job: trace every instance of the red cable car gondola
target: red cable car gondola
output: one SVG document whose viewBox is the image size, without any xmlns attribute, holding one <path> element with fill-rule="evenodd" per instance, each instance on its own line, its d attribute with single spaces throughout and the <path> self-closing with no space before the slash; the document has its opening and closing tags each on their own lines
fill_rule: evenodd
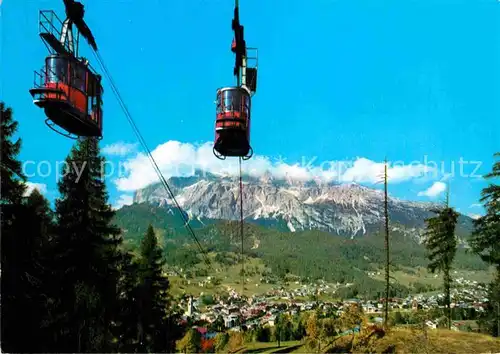
<svg viewBox="0 0 500 354">
<path fill-rule="evenodd" d="M 44 66 L 39 73 L 35 71 L 35 85 L 30 91 L 34 103 L 45 111 L 47 125 L 58 133 L 71 138 L 84 137 L 93 137 L 102 138 L 102 99 L 103 89 L 101 83 L 101 77 L 91 68 L 86 59 L 77 57 L 79 31 L 76 43 L 73 43 L 72 26 L 73 21 L 78 24 L 76 20 L 68 18 L 62 23 L 53 11 L 40 11 L 40 35 L 49 50 L 50 54 L 46 57 Z M 61 26 L 61 35 L 54 24 L 57 20 Z M 80 18 L 80 27 L 84 20 Z"/>
<path fill-rule="evenodd" d="M 250 128 L 251 102 L 250 93 L 245 87 L 227 87 L 218 90 L 216 103 L 217 107 L 216 116 L 216 125 L 214 150 L 217 157 L 234 156 L 238 156 L 246 158 L 250 158 L 252 154 L 250 143 Z"/>
<path fill-rule="evenodd" d="M 249 59 L 253 59 L 257 60 L 257 56 L 250 58 L 247 54 L 247 50 L 252 48 L 247 48 L 245 42 L 243 35 L 244 30 L 239 21 L 239 12 L 238 5 L 236 3 L 232 25 L 235 35 L 230 49 L 236 54 L 236 61 L 234 69 L 234 74 L 238 80 L 238 86 L 232 87 L 221 88 L 217 90 L 216 109 L 215 140 L 213 150 L 216 157 L 223 159 L 229 156 L 234 157 L 240 157 L 245 160 L 251 158 L 253 154 L 253 150 L 250 144 L 251 101 L 251 97 L 256 90 L 257 65 L 251 68 L 247 67 Z"/>
</svg>

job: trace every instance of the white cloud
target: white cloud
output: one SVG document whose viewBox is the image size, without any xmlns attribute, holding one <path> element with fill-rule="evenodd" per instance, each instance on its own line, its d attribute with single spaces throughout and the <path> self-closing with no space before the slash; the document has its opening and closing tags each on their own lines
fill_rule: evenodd
<svg viewBox="0 0 500 354">
<path fill-rule="evenodd" d="M 113 209 L 119 209 L 126 205 L 130 205 L 133 204 L 133 196 L 125 194 L 121 194 L 113 207 Z"/>
<path fill-rule="evenodd" d="M 290 182 L 300 182 L 311 180 L 321 183 L 336 181 L 340 183 L 356 182 L 361 183 L 376 183 L 383 180 L 384 162 L 375 162 L 365 158 L 357 158 L 352 161 L 326 161 L 322 162 L 315 158 L 303 158 L 300 162 L 287 164 L 282 158 L 273 159 L 265 156 L 254 155 L 250 160 L 244 161 L 242 166 L 243 172 L 254 177 L 263 177 L 269 174 L 278 179 L 286 179 Z M 217 159 L 213 154 L 213 142 L 208 142 L 201 144 L 182 143 L 177 141 L 169 141 L 156 147 L 151 153 L 165 178 L 173 176 L 191 176 L 197 169 L 218 175 L 235 176 L 239 174 L 238 158 Z M 121 163 L 119 177 L 115 174 L 114 182 L 120 191 L 135 191 L 159 180 L 147 155 L 143 153 L 138 153 Z M 438 171 L 434 168 L 430 168 L 420 163 L 413 163 L 406 165 L 399 163 L 389 163 L 388 171 L 389 183 L 398 183 L 411 180 L 418 180 Z"/>
<path fill-rule="evenodd" d="M 358 158 L 341 176 L 341 180 L 344 182 L 374 183 L 383 183 L 385 162 L 375 162 L 365 158 Z M 388 162 L 387 174 L 388 182 L 396 183 L 410 180 L 415 178 L 422 177 L 431 172 L 435 172 L 435 170 L 425 166 L 424 164 L 416 163 L 405 165 L 401 162 L 396 162 L 394 163 Z"/>
<path fill-rule="evenodd" d="M 478 219 L 482 216 L 480 214 L 470 213 L 466 214 L 473 219 Z"/>
<path fill-rule="evenodd" d="M 26 182 L 27 187 L 24 194 L 25 196 L 29 196 L 31 194 L 34 189 L 36 189 L 42 194 L 46 194 L 47 192 L 47 185 L 42 183 Z"/>
<path fill-rule="evenodd" d="M 482 206 L 482 205 L 478 203 L 474 203 L 470 205 L 470 208 L 481 208 Z"/>
<path fill-rule="evenodd" d="M 419 192 L 418 195 L 419 196 L 435 197 L 442 193 L 446 190 L 446 184 L 443 182 L 437 181 L 439 182 L 434 182 L 432 186 L 427 189 L 427 190 Z"/>
<path fill-rule="evenodd" d="M 102 149 L 103 154 L 109 155 L 113 155 L 124 156 L 132 153 L 136 151 L 137 145 L 137 143 L 130 143 L 119 142 L 104 146 Z"/>
</svg>

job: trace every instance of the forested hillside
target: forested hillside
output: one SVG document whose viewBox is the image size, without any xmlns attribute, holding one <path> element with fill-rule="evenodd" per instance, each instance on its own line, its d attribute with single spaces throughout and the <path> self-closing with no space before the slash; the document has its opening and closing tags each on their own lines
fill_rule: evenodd
<svg viewBox="0 0 500 354">
<path fill-rule="evenodd" d="M 282 277 L 286 274 L 293 274 L 304 280 L 313 280 L 321 279 L 332 282 L 346 283 L 353 282 L 360 294 L 375 295 L 382 290 L 382 282 L 370 278 L 366 272 L 381 269 L 385 258 L 383 235 L 378 231 L 361 238 L 349 239 L 321 231 L 283 232 L 276 228 L 246 223 L 244 230 L 244 253 L 247 257 L 260 259 L 277 278 Z M 142 203 L 124 207 L 116 212 L 115 222 L 123 229 L 125 239 L 131 247 L 138 244 L 141 237 L 150 221 L 161 237 L 167 262 L 170 266 L 187 268 L 202 264 L 202 258 L 192 239 L 186 232 L 178 216 L 169 208 L 155 206 L 147 203 Z M 192 226 L 206 251 L 219 253 L 224 256 L 229 252 L 239 253 L 241 249 L 240 229 L 238 222 L 226 221 L 192 220 Z M 426 267 L 428 263 L 426 248 L 405 232 L 403 225 L 393 225 L 391 236 L 391 261 L 394 269 L 401 267 Z M 458 250 L 454 268 L 470 270 L 487 270 L 488 266 L 476 255 L 463 248 Z M 408 290 L 394 285 L 394 290 L 404 293 Z M 211 224 L 204 226 L 203 222 Z"/>
</svg>

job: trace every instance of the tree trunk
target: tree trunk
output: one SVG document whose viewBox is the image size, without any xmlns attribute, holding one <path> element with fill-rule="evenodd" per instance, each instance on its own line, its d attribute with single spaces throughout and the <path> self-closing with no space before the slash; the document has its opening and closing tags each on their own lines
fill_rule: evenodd
<svg viewBox="0 0 500 354">
<path fill-rule="evenodd" d="M 450 270 L 448 268 L 444 270 L 444 281 L 445 293 L 445 297 L 447 312 L 448 321 L 447 322 L 448 329 L 451 329 L 451 302 L 450 285 L 451 287 L 450 280 L 450 273 L 449 275 Z"/>
<path fill-rule="evenodd" d="M 386 253 L 385 276 L 385 293 L 384 316 L 384 324 L 387 329 L 388 326 L 388 306 L 390 278 L 390 265 L 389 234 L 389 227 L 388 204 L 388 193 L 387 162 L 386 160 L 384 171 L 384 205 L 385 227 L 385 249 Z"/>
</svg>

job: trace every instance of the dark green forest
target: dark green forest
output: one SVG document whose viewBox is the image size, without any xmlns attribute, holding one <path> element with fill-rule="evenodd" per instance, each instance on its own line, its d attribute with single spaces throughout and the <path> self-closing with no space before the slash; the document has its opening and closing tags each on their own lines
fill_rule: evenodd
<svg viewBox="0 0 500 354">
<path fill-rule="evenodd" d="M 131 254 L 124 245 L 120 230 L 113 222 L 114 212 L 109 204 L 105 184 L 101 178 L 100 169 L 104 160 L 100 155 L 98 143 L 93 139 L 82 139 L 75 144 L 67 158 L 67 164 L 58 185 L 59 195 L 52 211 L 48 202 L 36 189 L 26 196 L 27 184 L 18 157 L 21 147 L 21 139 L 15 137 L 18 123 L 14 119 L 12 110 L 1 103 L 1 165 L 2 297 L 2 351 L 7 352 L 170 352 L 175 351 L 175 341 L 183 335 L 183 328 L 179 326 L 179 314 L 169 295 L 169 282 L 162 272 L 164 258 L 152 229 L 145 230 L 136 255 Z M 79 179 L 75 171 L 82 172 Z"/>
</svg>

